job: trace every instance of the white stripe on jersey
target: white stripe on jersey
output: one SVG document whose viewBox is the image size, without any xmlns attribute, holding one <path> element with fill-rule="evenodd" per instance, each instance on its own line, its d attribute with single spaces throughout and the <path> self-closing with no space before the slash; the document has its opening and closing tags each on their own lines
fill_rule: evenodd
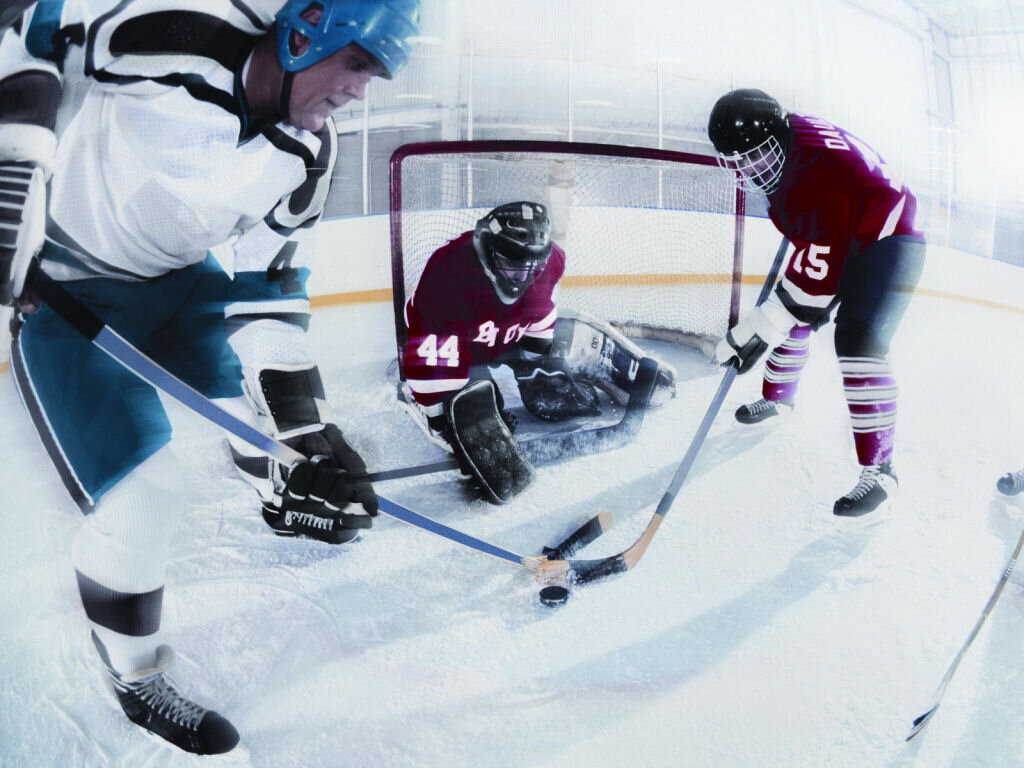
<svg viewBox="0 0 1024 768">
<path fill-rule="evenodd" d="M 540 320 L 527 326 L 525 332 L 531 335 L 535 335 L 539 332 L 549 331 L 553 333 L 554 326 L 557 319 L 557 309 L 553 309 L 547 316 Z"/>
<path fill-rule="evenodd" d="M 906 201 L 906 195 L 903 195 L 897 204 L 890 213 L 879 235 L 878 239 L 880 240 L 891 235 L 894 231 L 901 217 Z"/>
<path fill-rule="evenodd" d="M 421 394 L 432 394 L 440 392 L 445 392 L 460 389 L 469 382 L 469 378 L 458 378 L 456 379 L 435 379 L 429 380 L 407 379 L 407 383 L 413 392 Z"/>
<path fill-rule="evenodd" d="M 823 308 L 828 306 L 834 298 L 835 294 L 827 295 L 813 295 L 806 292 L 799 288 L 786 277 L 783 277 L 781 284 L 794 301 L 803 306 L 819 308 Z"/>
<path fill-rule="evenodd" d="M 263 301 L 245 301 L 228 303 L 225 307 L 225 317 L 232 317 L 237 315 L 276 314 L 311 314 L 308 299 L 279 299 Z"/>
</svg>

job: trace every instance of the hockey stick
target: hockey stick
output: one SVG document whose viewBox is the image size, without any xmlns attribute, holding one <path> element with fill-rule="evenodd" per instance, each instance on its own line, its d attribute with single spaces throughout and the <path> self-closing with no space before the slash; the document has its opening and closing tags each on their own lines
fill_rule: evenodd
<svg viewBox="0 0 1024 768">
<path fill-rule="evenodd" d="M 570 534 L 553 548 L 544 547 L 543 553 L 550 560 L 559 560 L 570 557 L 578 551 L 591 543 L 614 525 L 614 515 L 609 511 L 604 511 L 589 520 Z"/>
<path fill-rule="evenodd" d="M 145 355 L 111 328 L 55 281 L 39 269 L 35 269 L 31 279 L 32 290 L 77 331 L 140 378 L 168 395 L 202 417 L 241 439 L 275 460 L 290 467 L 308 458 L 287 445 L 256 429 L 219 407 L 202 394 Z M 378 495 L 380 511 L 401 521 L 481 552 L 532 570 L 548 559 L 544 556 L 523 556 L 471 536 L 413 511 Z"/>
<path fill-rule="evenodd" d="M 993 592 L 965 642 L 947 670 L 933 696 L 930 707 L 922 714 L 913 720 L 911 729 L 905 741 L 910 741 L 928 724 L 938 709 L 947 687 L 970 646 L 979 633 L 981 628 L 1001 594 L 1016 564 L 1017 560 L 1024 545 L 1024 530 L 1021 535 L 1011 556 Z"/>
<path fill-rule="evenodd" d="M 538 578 L 567 578 L 577 583 L 586 583 L 630 570 L 639 562 L 663 520 L 669 511 L 701 447 L 737 373 L 737 365 L 733 364 L 728 367 L 695 435 L 668 488 L 663 495 L 651 520 L 637 541 L 621 553 L 604 558 L 591 560 L 550 560 L 541 564 L 538 569 Z M 756 303 L 760 305 L 766 300 L 776 281 L 789 244 L 787 239 L 783 238 Z"/>
<path fill-rule="evenodd" d="M 541 436 L 518 443 L 526 457 L 535 466 L 554 462 L 571 453 L 575 455 L 588 455 L 620 447 L 634 437 L 642 425 L 646 408 L 653 393 L 653 387 L 647 387 L 638 375 L 626 405 L 624 416 L 618 422 L 605 426 L 562 434 Z M 441 461 L 368 473 L 366 478 L 372 482 L 381 482 L 408 477 L 459 469 L 458 461 L 452 456 Z"/>
</svg>

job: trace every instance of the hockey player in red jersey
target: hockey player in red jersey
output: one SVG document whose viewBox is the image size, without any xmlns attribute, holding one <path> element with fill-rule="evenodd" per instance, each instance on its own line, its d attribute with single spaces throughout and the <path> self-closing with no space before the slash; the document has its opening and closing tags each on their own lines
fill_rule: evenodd
<svg viewBox="0 0 1024 768">
<path fill-rule="evenodd" d="M 820 118 L 784 112 L 776 100 L 758 89 L 740 89 L 727 94 L 715 103 L 707 130 L 722 166 L 734 175 L 741 186 L 766 193 L 771 221 L 794 246 L 793 256 L 770 299 L 741 318 L 716 349 L 721 363 L 736 362 L 740 373 L 748 371 L 769 351 L 760 400 L 737 409 L 736 419 L 744 423 L 759 422 L 793 406 L 800 374 L 806 362 L 810 333 L 826 323 L 835 308 L 835 344 L 851 419 L 855 448 L 862 471 L 856 486 L 834 503 L 834 515 L 858 518 L 890 503 L 898 487 L 892 460 L 898 389 L 887 357 L 891 340 L 923 268 L 925 245 L 922 232 L 915 227 L 916 199 L 874 150 L 854 135 Z"/>
<path fill-rule="evenodd" d="M 487 368 L 505 363 L 513 370 L 524 407 L 534 416 L 544 421 L 561 421 L 600 412 L 596 386 L 621 403 L 628 397 L 630 383 L 642 351 L 606 324 L 582 314 L 558 313 L 556 305 L 559 282 L 565 270 L 566 254 L 550 237 L 551 221 L 545 205 L 520 200 L 498 206 L 478 221 L 475 227 L 441 246 L 430 258 L 404 311 L 408 334 L 401 368 L 407 386 L 404 401 L 433 440 L 454 452 L 465 472 L 475 477 L 492 502 L 504 504 L 532 480 L 532 469 L 512 437 L 516 421 L 503 407 L 503 398 Z M 662 393 L 674 386 L 674 374 L 664 365 L 659 376 Z"/>
</svg>

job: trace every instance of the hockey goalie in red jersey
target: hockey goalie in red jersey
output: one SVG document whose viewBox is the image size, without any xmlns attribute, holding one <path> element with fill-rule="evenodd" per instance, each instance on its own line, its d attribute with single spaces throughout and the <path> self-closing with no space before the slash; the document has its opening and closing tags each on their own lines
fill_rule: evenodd
<svg viewBox="0 0 1024 768">
<path fill-rule="evenodd" d="M 784 112 L 776 100 L 755 88 L 728 92 L 714 105 L 707 130 L 723 167 L 733 174 L 741 187 L 766 193 L 771 221 L 794 246 L 794 254 L 770 299 L 741 318 L 716 349 L 719 362 L 737 364 L 739 373 L 749 371 L 767 352 L 761 399 L 736 410 L 738 421 L 753 424 L 792 408 L 800 374 L 807 360 L 810 333 L 825 324 L 836 309 L 834 345 L 840 365 L 861 475 L 854 488 L 834 503 L 833 514 L 843 517 L 861 517 L 890 504 L 898 486 L 892 459 L 898 388 L 888 360 L 889 345 L 920 276 L 925 254 L 924 234 L 915 227 L 916 199 L 873 149 L 858 138 L 824 119 Z"/>
<path fill-rule="evenodd" d="M 557 312 L 558 286 L 565 270 L 566 254 L 551 238 L 551 221 L 545 205 L 522 200 L 499 205 L 478 221 L 475 227 L 441 246 L 430 258 L 404 311 L 408 333 L 401 367 L 406 384 L 403 401 L 433 440 L 455 454 L 464 472 L 474 477 L 493 503 L 506 503 L 532 481 L 532 468 L 512 435 L 516 425 L 489 370 L 504 363 L 513 371 L 525 409 L 542 421 L 561 421 L 599 413 L 598 388 L 621 404 L 627 400 L 643 351 L 608 325 L 583 314 Z M 662 400 L 674 391 L 674 372 L 663 364 L 659 366 L 655 399 Z"/>
</svg>

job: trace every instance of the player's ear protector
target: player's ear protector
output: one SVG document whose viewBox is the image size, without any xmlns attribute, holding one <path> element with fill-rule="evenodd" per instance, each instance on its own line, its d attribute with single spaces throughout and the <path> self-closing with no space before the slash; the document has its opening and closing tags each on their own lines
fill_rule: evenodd
<svg viewBox="0 0 1024 768">
<path fill-rule="evenodd" d="M 377 59 L 386 69 L 386 79 L 391 79 L 407 62 L 416 38 L 420 32 L 420 0 L 288 0 L 276 15 L 279 61 L 286 72 L 296 72 L 307 68 L 352 43 L 356 43 Z M 293 50 L 291 44 L 291 31 L 297 32 L 310 40 L 310 47 L 300 54 Z M 319 21 L 313 22 L 302 16 L 310 10 L 320 11 Z"/>
</svg>

